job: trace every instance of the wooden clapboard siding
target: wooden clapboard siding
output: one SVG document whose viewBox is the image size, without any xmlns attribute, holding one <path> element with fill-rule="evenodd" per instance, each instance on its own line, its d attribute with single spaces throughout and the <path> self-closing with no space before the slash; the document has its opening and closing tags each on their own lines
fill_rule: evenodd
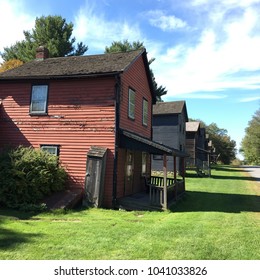
<svg viewBox="0 0 260 280">
<path fill-rule="evenodd" d="M 185 101 L 175 101 L 171 102 L 160 102 L 156 103 L 153 107 L 153 140 L 157 142 L 176 149 L 181 151 L 185 151 L 186 134 L 185 125 L 188 120 L 186 105 Z M 163 159 L 157 158 L 152 160 L 152 169 L 158 171 L 162 171 L 163 167 Z M 169 170 L 174 170 L 174 163 L 172 155 L 171 157 L 167 157 L 167 163 Z M 181 171 L 182 169 L 181 163 L 179 157 L 176 160 L 176 166 L 178 171 Z"/>
<path fill-rule="evenodd" d="M 120 122 L 120 128 L 126 129 L 132 132 L 134 132 L 144 137 L 151 138 L 151 127 L 152 105 L 152 97 L 151 92 L 148 81 L 143 60 L 141 56 L 126 70 L 122 76 L 121 99 Z M 128 93 L 129 87 L 135 91 L 135 119 L 133 120 L 128 117 Z M 143 97 L 148 101 L 148 121 L 147 126 L 144 126 L 142 121 Z"/>
<path fill-rule="evenodd" d="M 112 193 L 113 171 L 113 164 L 115 141 L 115 123 L 114 88 L 115 82 L 113 78 L 105 78 L 99 79 L 99 83 L 94 79 L 89 78 L 80 80 L 55 80 L 48 82 L 49 87 L 48 98 L 48 115 L 44 116 L 30 116 L 29 109 L 32 82 L 11 84 L 7 83 L 1 87 L 5 97 L 3 100 L 3 115 L 0 121 L 1 130 L 3 136 L 0 140 L 0 147 L 10 143 L 14 146 L 21 145 L 32 146 L 39 149 L 41 144 L 48 144 L 59 145 L 60 149 L 59 156 L 62 164 L 67 170 L 71 179 L 71 187 L 84 187 L 85 174 L 86 170 L 86 156 L 90 146 L 95 145 L 107 147 L 109 150 L 107 161 L 105 188 L 106 199 L 105 204 L 110 204 Z"/>
<path fill-rule="evenodd" d="M 59 58 L 53 58 L 40 61 L 32 61 L 16 69 L 0 74 L 0 97 L 3 101 L 1 111 L 0 126 L 1 130 L 0 147 L 10 144 L 16 146 L 21 144 L 38 148 L 43 144 L 59 145 L 60 149 L 59 155 L 62 164 L 67 170 L 71 179 L 70 187 L 79 188 L 84 188 L 87 153 L 92 145 L 103 146 L 107 148 L 107 158 L 104 194 L 104 206 L 112 206 L 113 186 L 117 191 L 117 196 L 124 195 L 125 162 L 126 150 L 119 147 L 116 174 L 114 174 L 115 148 L 119 143 L 115 143 L 115 137 L 116 123 L 119 123 L 119 128 L 125 129 L 147 138 L 151 139 L 151 121 L 153 97 L 145 49 L 131 52 L 90 56 Z M 48 114 L 39 116 L 29 114 L 31 91 L 33 84 L 48 84 Z M 128 115 L 128 92 L 130 86 L 136 92 L 135 113 L 135 120 L 129 120 Z M 143 97 L 148 101 L 148 125 L 142 124 Z M 116 112 L 115 101 L 119 102 L 120 111 Z M 116 89 L 120 89 L 120 96 L 115 96 Z M 135 179 L 136 184 L 139 184 L 139 180 Z M 113 179 L 117 180 L 114 186 Z M 138 169 L 142 168 L 139 163 Z"/>
</svg>

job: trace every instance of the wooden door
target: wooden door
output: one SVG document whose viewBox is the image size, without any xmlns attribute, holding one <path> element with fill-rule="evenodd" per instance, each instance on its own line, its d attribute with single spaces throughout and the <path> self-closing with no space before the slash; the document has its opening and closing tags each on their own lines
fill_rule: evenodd
<svg viewBox="0 0 260 280">
<path fill-rule="evenodd" d="M 87 158 L 86 170 L 85 187 L 85 204 L 89 204 L 96 207 L 101 207 L 102 205 L 104 189 L 104 184 L 106 165 L 106 148 L 100 147 L 92 146 L 88 153 Z"/>
<path fill-rule="evenodd" d="M 87 166 L 85 182 L 85 190 L 87 197 L 88 202 L 96 206 L 98 205 L 99 191 L 100 179 L 99 175 L 100 171 L 100 160 L 99 160 L 95 158 L 88 158 L 87 162 Z"/>
<path fill-rule="evenodd" d="M 125 177 L 125 195 L 129 195 L 133 193 L 134 173 L 134 153 L 131 151 L 127 150 L 126 160 Z"/>
</svg>

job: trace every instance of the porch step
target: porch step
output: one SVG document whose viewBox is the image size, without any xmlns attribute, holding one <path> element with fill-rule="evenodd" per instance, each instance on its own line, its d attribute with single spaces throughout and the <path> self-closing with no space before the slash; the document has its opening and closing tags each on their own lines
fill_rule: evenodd
<svg viewBox="0 0 260 280">
<path fill-rule="evenodd" d="M 124 197 L 118 199 L 117 202 L 116 207 L 119 209 L 121 209 L 129 211 L 162 211 L 162 208 L 160 207 L 154 206 L 150 204 L 149 200 L 149 196 L 147 193 L 143 192 L 141 193 L 139 193 Z"/>
</svg>

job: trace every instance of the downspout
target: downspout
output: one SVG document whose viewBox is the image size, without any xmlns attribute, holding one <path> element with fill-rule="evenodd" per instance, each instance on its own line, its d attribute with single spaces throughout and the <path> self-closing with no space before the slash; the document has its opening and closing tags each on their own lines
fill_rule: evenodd
<svg viewBox="0 0 260 280">
<path fill-rule="evenodd" d="M 119 134 L 120 114 L 120 99 L 121 85 L 121 81 L 120 76 L 118 73 L 115 77 L 116 82 L 115 85 L 115 150 L 114 159 L 113 178 L 113 182 L 112 201 L 112 205 L 114 209 L 116 207 L 117 193 L 117 180 L 118 162 L 118 158 L 119 138 Z"/>
</svg>

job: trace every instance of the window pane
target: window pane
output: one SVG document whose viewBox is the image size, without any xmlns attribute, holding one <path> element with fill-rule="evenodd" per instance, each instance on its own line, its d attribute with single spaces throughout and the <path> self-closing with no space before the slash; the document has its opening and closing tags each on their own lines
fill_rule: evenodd
<svg viewBox="0 0 260 280">
<path fill-rule="evenodd" d="M 41 146 L 41 149 L 53 155 L 56 155 L 57 157 L 58 153 L 58 147 L 56 146 Z"/>
<path fill-rule="evenodd" d="M 31 112 L 46 112 L 47 96 L 48 85 L 40 85 L 38 86 L 33 86 L 32 88 L 31 107 Z"/>
<path fill-rule="evenodd" d="M 32 102 L 32 106 L 31 109 L 32 107 L 32 112 L 44 112 L 45 110 L 45 102 L 35 101 Z"/>
<path fill-rule="evenodd" d="M 135 115 L 135 92 L 133 90 L 129 89 L 129 99 L 128 110 L 128 114 L 130 118 L 134 119 Z"/>
<path fill-rule="evenodd" d="M 142 155 L 142 174 L 146 174 L 147 170 L 147 153 L 143 152 Z"/>
<path fill-rule="evenodd" d="M 148 101 L 144 99 L 143 100 L 143 124 L 146 125 L 147 125 L 148 121 Z"/>
</svg>

